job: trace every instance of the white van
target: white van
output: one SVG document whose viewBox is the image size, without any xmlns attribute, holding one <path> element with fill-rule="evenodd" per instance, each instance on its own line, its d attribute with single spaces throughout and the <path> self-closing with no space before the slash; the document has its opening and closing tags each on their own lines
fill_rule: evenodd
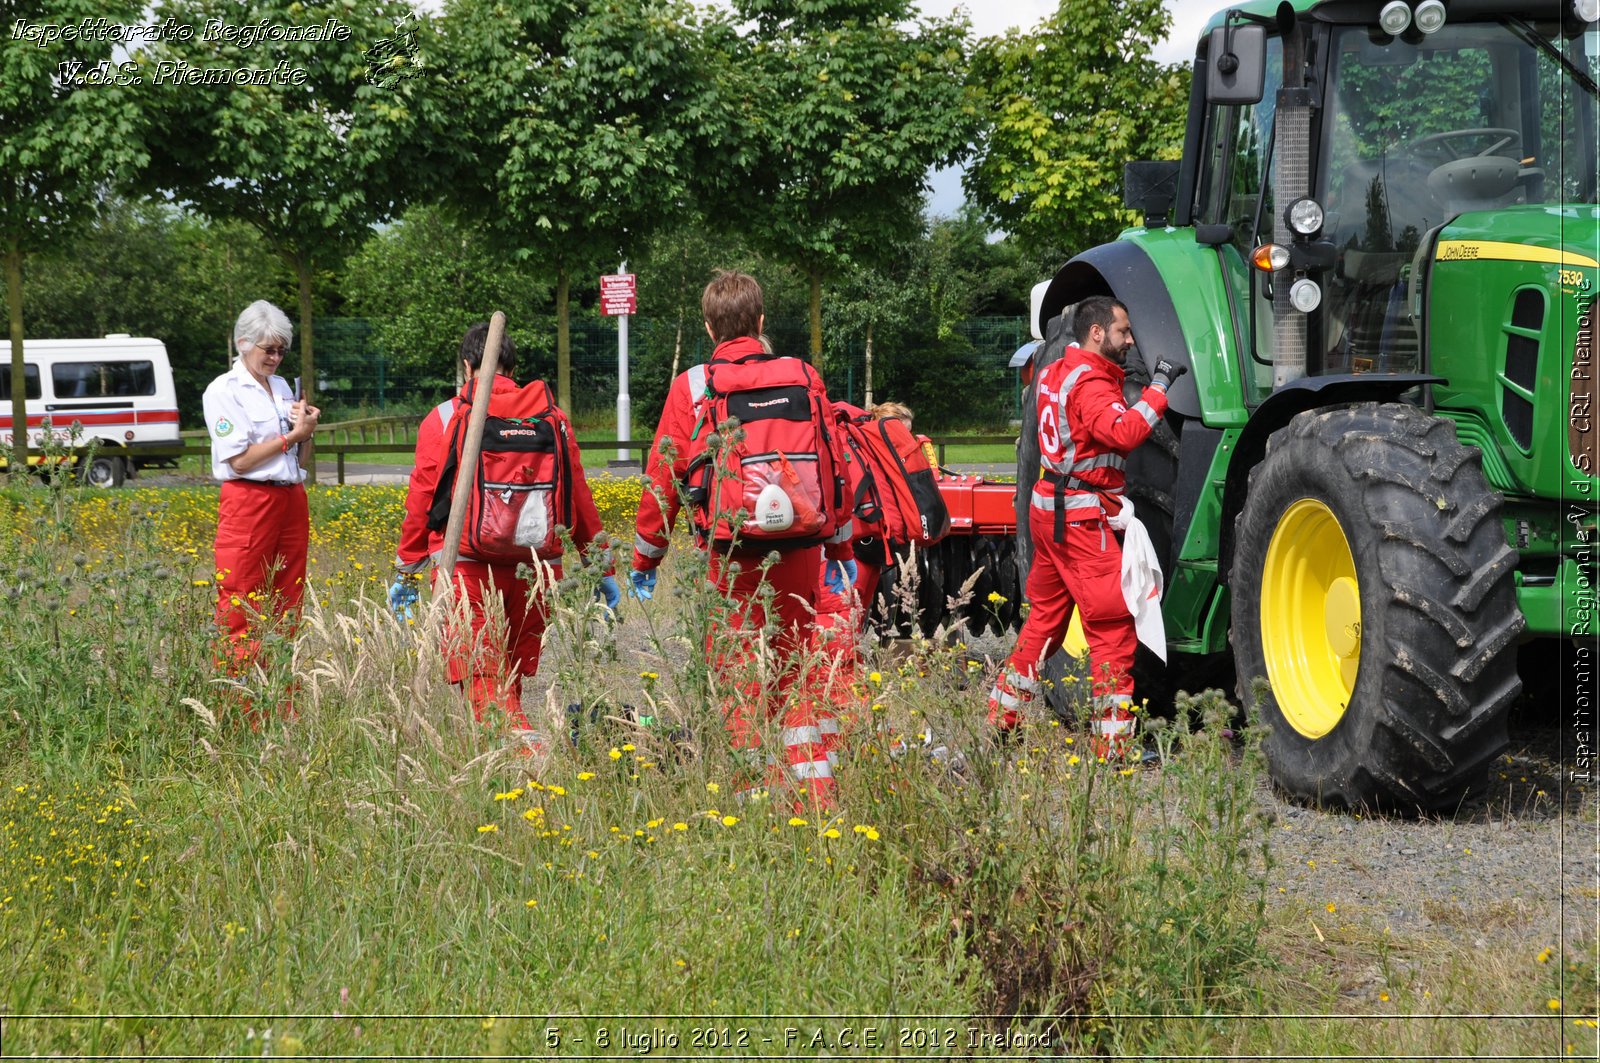
<svg viewBox="0 0 1600 1063">
<path fill-rule="evenodd" d="M 129 447 L 179 443 L 178 411 L 172 371 L 164 344 L 159 340 L 112 333 L 103 339 L 25 340 L 24 349 L 29 449 L 41 446 L 47 421 L 53 438 L 64 444 L 88 445 L 93 442 Z M 83 468 L 84 481 L 99 486 L 119 486 L 135 466 L 146 464 L 141 459 L 101 454 Z M 0 339 L 0 440 L 12 442 L 11 343 Z"/>
</svg>

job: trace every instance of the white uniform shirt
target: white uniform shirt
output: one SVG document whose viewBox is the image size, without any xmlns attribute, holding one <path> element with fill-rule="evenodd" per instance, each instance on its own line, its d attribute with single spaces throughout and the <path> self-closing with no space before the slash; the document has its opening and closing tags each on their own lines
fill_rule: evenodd
<svg viewBox="0 0 1600 1063">
<path fill-rule="evenodd" d="M 276 375 L 267 378 L 272 390 L 265 389 L 251 374 L 241 359 L 237 359 L 232 369 L 212 382 L 203 394 L 203 408 L 211 445 L 211 468 L 213 477 L 220 481 L 243 479 L 259 481 L 302 482 L 305 474 L 298 461 L 298 445 L 291 445 L 287 453 L 279 453 L 241 475 L 228 464 L 228 460 L 242 453 L 251 445 L 277 440 L 291 430 L 289 415 L 294 399 L 288 383 Z"/>
</svg>

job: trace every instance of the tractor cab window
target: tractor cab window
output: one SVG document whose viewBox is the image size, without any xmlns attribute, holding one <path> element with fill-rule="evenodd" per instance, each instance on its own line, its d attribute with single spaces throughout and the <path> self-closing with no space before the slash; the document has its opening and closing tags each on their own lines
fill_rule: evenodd
<svg viewBox="0 0 1600 1063">
<path fill-rule="evenodd" d="M 1529 190 L 1537 194 L 1533 202 L 1597 203 L 1597 184 L 1600 180 L 1600 162 L 1597 158 L 1597 108 L 1596 85 L 1600 80 L 1600 24 L 1565 39 L 1552 32 L 1557 28 L 1518 24 L 1511 27 L 1536 46 L 1537 82 L 1538 143 L 1543 154 L 1529 164 L 1546 172 L 1541 183 Z"/>
<path fill-rule="evenodd" d="M 1228 225 L 1231 235 L 1229 242 L 1220 248 L 1233 304 L 1233 317 L 1238 330 L 1237 345 L 1244 354 L 1243 379 L 1249 383 L 1253 402 L 1269 391 L 1272 329 L 1271 297 L 1261 276 L 1245 266 L 1255 245 L 1272 237 L 1274 218 L 1272 198 L 1272 140 L 1277 96 L 1282 80 L 1282 40 L 1274 36 L 1267 41 L 1266 82 L 1261 102 L 1246 106 L 1215 106 L 1210 109 L 1198 191 L 1197 218 L 1204 223 Z"/>
<path fill-rule="evenodd" d="M 1564 200 L 1594 201 L 1593 85 L 1562 61 L 1558 42 L 1541 42 L 1534 28 L 1511 19 L 1493 23 L 1448 23 L 1436 33 L 1415 39 L 1393 38 L 1363 27 L 1343 27 L 1333 34 L 1324 116 L 1325 164 L 1319 196 L 1327 211 L 1323 235 L 1334 243 L 1338 260 L 1326 279 L 1324 304 L 1313 327 L 1321 333 L 1322 364 L 1314 372 L 1406 372 L 1420 369 L 1420 280 L 1440 228 L 1463 214 Z"/>
</svg>

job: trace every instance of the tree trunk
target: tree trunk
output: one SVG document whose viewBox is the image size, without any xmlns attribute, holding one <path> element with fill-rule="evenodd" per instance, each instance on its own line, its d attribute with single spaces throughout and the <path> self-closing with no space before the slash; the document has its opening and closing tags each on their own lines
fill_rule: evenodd
<svg viewBox="0 0 1600 1063">
<path fill-rule="evenodd" d="M 675 380 L 678 374 L 683 340 L 683 316 L 680 312 L 678 319 L 675 335 L 674 350 L 669 381 Z"/>
<path fill-rule="evenodd" d="M 17 236 L 11 235 L 6 248 L 5 267 L 11 350 L 12 430 L 13 449 L 10 459 L 17 464 L 13 471 L 27 469 L 28 447 L 22 294 L 22 254 Z"/>
<path fill-rule="evenodd" d="M 865 340 L 864 393 L 864 407 L 869 409 L 873 404 L 873 321 L 867 323 Z"/>
<path fill-rule="evenodd" d="M 809 299 L 810 339 L 810 360 L 814 365 L 819 363 L 822 351 L 822 334 L 821 300 L 822 278 L 820 270 L 812 269 L 809 273 L 810 286 Z"/>
<path fill-rule="evenodd" d="M 312 309 L 312 262 L 307 254 L 296 254 L 294 260 L 298 281 L 298 293 L 301 346 L 301 398 L 314 406 L 313 398 L 315 379 Z M 316 484 L 316 465 L 314 438 L 301 445 L 302 465 L 307 471 L 307 483 Z"/>
<path fill-rule="evenodd" d="M 570 294 L 570 274 L 564 266 L 559 269 L 556 294 L 557 338 L 557 364 L 558 406 L 570 415 L 572 408 L 570 388 L 571 384 L 569 308 Z"/>
</svg>

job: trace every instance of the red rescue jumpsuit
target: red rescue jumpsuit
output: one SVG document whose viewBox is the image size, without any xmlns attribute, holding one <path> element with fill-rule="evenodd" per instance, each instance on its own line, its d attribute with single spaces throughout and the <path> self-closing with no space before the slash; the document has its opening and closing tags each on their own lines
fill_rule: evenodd
<svg viewBox="0 0 1600 1063">
<path fill-rule="evenodd" d="M 1147 438 L 1167 408 L 1166 393 L 1148 386 L 1131 409 L 1123 403 L 1124 369 L 1103 355 L 1070 345 L 1061 358 L 1038 374 L 1036 402 L 1042 475 L 1032 490 L 1029 522 L 1035 554 L 1024 591 L 1031 608 L 1006 667 L 989 695 L 989 722 L 1006 731 L 1018 725 L 1021 709 L 1039 691 L 1039 665 L 1060 648 L 1076 604 L 1090 654 L 1095 709 L 1123 716 L 1132 703 L 1133 684 L 1130 672 L 1137 645 L 1135 626 L 1121 590 L 1122 545 L 1106 519 L 1121 510 L 1126 456 Z"/>
<path fill-rule="evenodd" d="M 807 690 L 784 699 L 799 678 L 798 667 L 807 648 L 824 553 L 830 560 L 850 558 L 851 527 L 847 502 L 835 516 L 838 529 L 825 545 L 787 550 L 764 572 L 777 616 L 773 648 L 779 667 L 778 691 L 765 691 L 751 677 L 760 631 L 768 619 L 759 594 L 765 549 L 711 554 L 709 579 L 727 601 L 727 611 L 715 617 L 707 645 L 713 669 L 728 692 L 722 711 L 735 749 L 756 749 L 762 744 L 758 727 L 781 711 L 788 776 L 825 806 L 836 788 L 825 730 L 837 732 L 831 713 Z M 700 364 L 679 375 L 671 385 L 646 467 L 646 486 L 637 515 L 633 569 L 655 571 L 665 554 L 681 504 L 678 485 L 687 473 L 687 448 L 698 426 L 702 435 L 714 426 L 700 424 L 707 368 Z M 732 361 L 764 353 L 758 339 L 744 337 L 720 343 L 713 352 L 711 362 Z M 835 453 L 835 467 L 842 467 L 842 455 Z M 670 460 L 662 451 L 665 444 L 673 450 Z"/>
<path fill-rule="evenodd" d="M 476 719 L 483 720 L 485 709 L 499 705 L 514 730 L 532 729 L 521 708 L 522 679 L 537 674 L 549 605 L 516 575 L 516 565 L 491 564 L 462 555 L 455 564 L 456 588 L 466 599 L 470 631 L 446 634 L 445 659 L 449 682 L 467 685 L 468 698 Z M 403 571 L 417 571 L 442 551 L 443 535 L 427 528 L 427 518 L 439 480 L 453 417 L 471 412 L 465 389 L 430 412 L 418 429 L 414 469 L 410 474 L 396 564 Z M 572 538 L 579 549 L 585 548 L 602 528 L 575 443 L 571 449 L 574 515 Z M 518 385 L 508 376 L 496 375 L 491 393 L 517 391 Z"/>
</svg>

